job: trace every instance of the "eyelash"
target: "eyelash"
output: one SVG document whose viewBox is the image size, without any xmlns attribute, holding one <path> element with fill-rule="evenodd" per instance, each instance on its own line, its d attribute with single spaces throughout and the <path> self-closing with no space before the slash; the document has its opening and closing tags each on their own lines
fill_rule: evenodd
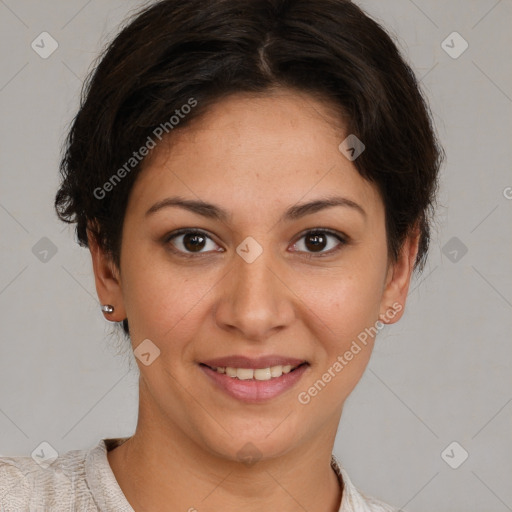
<svg viewBox="0 0 512 512">
<path fill-rule="evenodd" d="M 311 234 L 325 234 L 330 235 L 337 239 L 340 243 L 337 247 L 326 252 L 321 252 L 317 253 L 311 252 L 297 251 L 303 253 L 302 256 L 308 259 L 329 256 L 339 251 L 342 247 L 348 243 L 348 237 L 336 231 L 324 228 L 314 228 L 308 230 L 300 235 L 294 243 L 293 245 L 297 244 L 304 237 Z M 185 253 L 182 251 L 173 247 L 170 243 L 173 239 L 185 234 L 193 234 L 203 236 L 213 241 L 213 239 L 204 231 L 196 229 L 184 228 L 168 234 L 164 238 L 164 245 L 170 245 L 172 252 L 184 258 L 196 258 L 209 253 Z"/>
</svg>

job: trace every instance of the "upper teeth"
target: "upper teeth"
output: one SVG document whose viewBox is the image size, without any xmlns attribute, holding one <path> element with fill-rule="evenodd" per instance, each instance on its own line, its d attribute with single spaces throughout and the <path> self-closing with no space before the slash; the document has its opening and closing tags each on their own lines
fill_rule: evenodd
<svg viewBox="0 0 512 512">
<path fill-rule="evenodd" d="M 262 381 L 271 379 L 272 378 L 280 377 L 282 374 L 286 374 L 296 367 L 289 365 L 279 365 L 266 368 L 256 369 L 225 367 L 212 368 L 219 373 L 225 374 L 231 377 L 235 377 L 241 380 L 246 380 L 253 379 Z"/>
</svg>

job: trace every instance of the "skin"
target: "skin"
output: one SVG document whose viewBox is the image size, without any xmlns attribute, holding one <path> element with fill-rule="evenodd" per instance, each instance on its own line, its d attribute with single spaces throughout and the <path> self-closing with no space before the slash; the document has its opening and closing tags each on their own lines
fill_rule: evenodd
<svg viewBox="0 0 512 512">
<path fill-rule="evenodd" d="M 133 348 L 149 338 L 161 353 L 148 367 L 136 359 L 140 370 L 138 423 L 134 436 L 107 456 L 120 487 L 135 511 L 280 511 L 338 512 L 342 493 L 330 461 L 343 404 L 363 374 L 372 352 L 373 338 L 307 405 L 299 402 L 297 394 L 310 388 L 349 348 L 358 335 L 381 318 L 384 323 L 394 323 L 402 316 L 418 246 L 417 231 L 405 241 L 397 262 L 387 258 L 384 204 L 376 187 L 359 175 L 353 164 L 337 149 L 347 135 L 341 122 L 334 119 L 330 105 L 293 90 L 275 90 L 263 95 L 235 94 L 214 105 L 206 115 L 176 131 L 147 158 L 130 194 L 123 229 L 119 270 L 90 237 L 90 247 L 100 303 L 116 306 L 109 320 L 129 319 Z M 216 389 L 197 364 L 202 360 L 236 354 L 252 357 L 274 353 L 308 360 L 310 365 L 296 387 L 265 403 L 246 404 Z M 223 221 L 207 218 L 179 207 L 168 207 L 146 216 L 146 211 L 160 200 L 177 195 L 187 199 L 208 201 L 228 211 L 228 218 Z M 360 204 L 366 215 L 346 206 L 326 208 L 298 219 L 279 221 L 287 207 L 336 194 Z M 179 228 L 199 228 L 210 237 L 195 251 L 182 235 L 170 241 L 164 237 Z M 303 232 L 320 228 L 335 230 L 349 238 L 344 246 L 330 234 L 316 252 Z M 257 240 L 264 252 L 249 264 L 235 250 L 248 235 Z M 250 441 L 257 449 L 261 458 L 250 466 L 241 462 L 236 453 Z"/>
</svg>

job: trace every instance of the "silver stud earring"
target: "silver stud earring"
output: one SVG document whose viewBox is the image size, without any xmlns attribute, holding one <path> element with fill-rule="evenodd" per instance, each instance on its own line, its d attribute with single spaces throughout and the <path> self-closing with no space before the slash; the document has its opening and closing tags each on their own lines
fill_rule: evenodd
<svg viewBox="0 0 512 512">
<path fill-rule="evenodd" d="M 114 309 L 114 306 L 107 304 L 106 305 L 102 305 L 101 308 L 102 312 L 110 314 L 113 313 Z"/>
</svg>

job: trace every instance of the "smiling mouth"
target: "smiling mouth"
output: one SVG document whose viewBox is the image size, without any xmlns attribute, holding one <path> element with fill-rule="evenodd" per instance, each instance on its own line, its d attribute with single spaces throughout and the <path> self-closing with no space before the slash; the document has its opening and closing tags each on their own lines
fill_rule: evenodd
<svg viewBox="0 0 512 512">
<path fill-rule="evenodd" d="M 247 368 L 221 367 L 213 367 L 200 362 L 200 364 L 220 374 L 224 374 L 234 379 L 243 380 L 249 380 L 266 381 L 278 378 L 285 374 L 291 373 L 303 366 L 307 365 L 309 363 L 305 362 L 295 366 L 289 365 L 279 365 L 263 368 L 255 368 L 257 369 Z"/>
</svg>

